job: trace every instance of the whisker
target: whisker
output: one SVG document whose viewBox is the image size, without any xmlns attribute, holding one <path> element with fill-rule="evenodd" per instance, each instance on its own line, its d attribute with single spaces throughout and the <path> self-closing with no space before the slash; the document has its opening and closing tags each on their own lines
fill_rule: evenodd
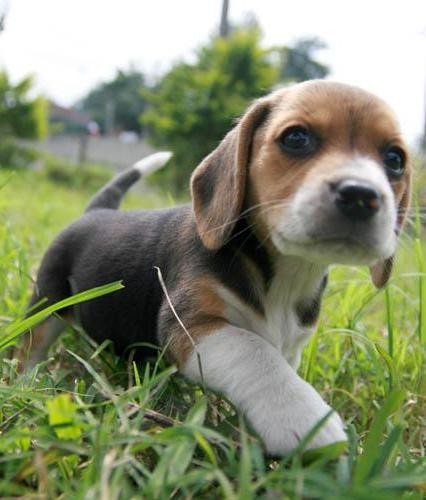
<svg viewBox="0 0 426 500">
<path fill-rule="evenodd" d="M 229 225 L 236 224 L 239 220 L 250 212 L 262 206 L 281 202 L 281 200 L 269 200 L 271 201 L 266 201 L 252 206 L 248 208 L 241 212 L 241 213 L 238 217 L 227 222 L 221 225 L 216 226 L 210 229 L 208 232 L 213 231 L 224 228 L 225 227 Z"/>
</svg>

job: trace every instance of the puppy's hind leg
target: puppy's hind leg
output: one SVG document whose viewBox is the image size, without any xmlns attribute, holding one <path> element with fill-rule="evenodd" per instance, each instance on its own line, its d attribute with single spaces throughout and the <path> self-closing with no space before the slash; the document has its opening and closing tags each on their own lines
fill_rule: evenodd
<svg viewBox="0 0 426 500">
<path fill-rule="evenodd" d="M 67 322 L 62 318 L 58 316 L 50 316 L 25 334 L 14 353 L 14 357 L 18 358 L 20 365 L 22 369 L 30 368 L 47 359 L 48 351 L 53 342 L 54 342 L 67 326 Z"/>
<path fill-rule="evenodd" d="M 27 316 L 34 314 L 68 297 L 72 294 L 70 283 L 68 278 L 70 274 L 70 266 L 69 257 L 66 250 L 70 245 L 68 237 L 61 235 L 50 247 L 45 254 L 38 273 L 34 291 L 27 308 Z M 61 310 L 60 315 L 51 315 L 33 328 L 23 336 L 14 354 L 19 360 L 22 368 L 30 367 L 46 359 L 49 347 L 65 328 L 67 324 L 66 319 L 74 314 L 71 308 Z"/>
</svg>

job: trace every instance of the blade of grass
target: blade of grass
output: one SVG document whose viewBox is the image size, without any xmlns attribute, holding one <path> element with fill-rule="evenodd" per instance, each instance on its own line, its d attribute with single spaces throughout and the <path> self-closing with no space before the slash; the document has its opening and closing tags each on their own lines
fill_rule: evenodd
<svg viewBox="0 0 426 500">
<path fill-rule="evenodd" d="M 90 289 L 79 293 L 56 303 L 22 320 L 15 321 L 7 326 L 4 331 L 6 335 L 0 341 L 0 351 L 11 345 L 14 340 L 51 314 L 61 309 L 111 293 L 124 288 L 124 284 L 120 281 Z"/>
<path fill-rule="evenodd" d="M 394 330 L 393 325 L 392 306 L 392 302 L 390 290 L 389 286 L 385 288 L 385 309 L 387 326 L 388 344 L 388 351 L 389 355 L 393 360 L 394 354 Z"/>
<path fill-rule="evenodd" d="M 389 390 L 390 392 L 394 389 L 399 386 L 399 383 L 397 371 L 393 358 L 378 344 L 376 344 L 376 348 L 378 352 L 385 362 L 388 368 L 389 376 Z"/>
<path fill-rule="evenodd" d="M 250 453 L 247 436 L 242 418 L 240 418 L 241 440 L 241 452 L 239 462 L 239 485 L 238 498 L 244 499 L 248 499 L 253 498 L 253 494 L 251 490 L 252 466 L 251 458 Z"/>
<path fill-rule="evenodd" d="M 419 274 L 418 281 L 418 294 L 419 298 L 418 321 L 418 336 L 421 343 L 426 342 L 426 323 L 425 319 L 424 314 L 426 310 L 426 275 L 425 277 L 426 266 L 421 240 L 417 238 L 415 240 L 415 249 Z"/>
<path fill-rule="evenodd" d="M 374 467 L 380 456 L 380 443 L 382 434 L 389 416 L 401 407 L 404 397 L 403 391 L 394 391 L 388 396 L 383 405 L 377 413 L 373 421 L 365 442 L 364 451 L 355 466 L 354 475 L 354 483 L 359 485 L 364 483 L 369 477 Z"/>
<path fill-rule="evenodd" d="M 190 463 L 194 453 L 197 442 L 196 438 L 190 439 L 185 439 L 180 436 L 179 428 L 169 429 L 170 442 L 166 449 L 162 451 L 160 459 L 148 482 L 147 487 L 144 493 L 149 497 L 156 498 L 167 497 L 166 492 L 172 489 L 184 474 Z M 205 398 L 202 398 L 192 407 L 185 421 L 186 424 L 201 425 L 204 421 L 207 408 L 207 402 Z"/>
</svg>

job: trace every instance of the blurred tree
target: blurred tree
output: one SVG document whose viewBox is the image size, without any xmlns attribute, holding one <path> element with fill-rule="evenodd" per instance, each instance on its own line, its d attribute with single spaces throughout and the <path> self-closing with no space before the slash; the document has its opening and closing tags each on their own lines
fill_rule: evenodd
<svg viewBox="0 0 426 500">
<path fill-rule="evenodd" d="M 45 100 L 41 97 L 37 97 L 33 99 L 28 96 L 33 84 L 31 76 L 26 78 L 14 85 L 10 82 L 8 76 L 4 71 L 0 71 L 0 138 L 13 136 L 26 139 L 41 138 L 45 136 L 47 131 L 46 106 Z"/>
<path fill-rule="evenodd" d="M 153 90 L 144 93 L 150 106 L 142 116 L 142 123 L 149 128 L 149 137 L 153 144 L 160 147 L 168 146 L 174 153 L 174 165 L 169 167 L 162 172 L 162 181 L 165 175 L 178 193 L 186 186 L 189 175 L 196 164 L 210 151 L 216 147 L 219 141 L 231 127 L 236 117 L 242 112 L 249 101 L 267 92 L 277 81 L 278 73 L 268 51 L 259 47 L 260 33 L 256 28 L 249 31 L 234 31 L 226 38 L 214 38 L 212 43 L 199 50 L 196 64 L 179 63 L 167 73 Z"/>
<path fill-rule="evenodd" d="M 156 87 L 143 93 L 150 106 L 141 117 L 142 123 L 148 128 L 150 141 L 157 147 L 168 147 L 175 153 L 173 164 L 157 174 L 159 180 L 166 182 L 177 192 L 181 192 L 186 186 L 190 173 L 200 160 L 216 146 L 251 100 L 270 91 L 280 81 L 297 81 L 326 75 L 329 69 L 313 60 L 313 53 L 324 46 L 318 39 L 301 40 L 293 48 L 281 47 L 266 50 L 260 46 L 261 33 L 256 23 L 250 22 L 250 27 L 241 29 L 232 28 L 226 38 L 218 36 L 198 51 L 196 63 L 192 64 L 178 63 L 159 81 Z"/>
<path fill-rule="evenodd" d="M 78 108 L 90 114 L 95 121 L 99 124 L 103 133 L 111 133 L 117 130 L 130 130 L 141 134 L 142 128 L 139 117 L 145 108 L 145 100 L 142 95 L 141 91 L 145 85 L 145 80 L 143 74 L 135 70 L 131 69 L 127 71 L 118 70 L 116 76 L 110 81 L 102 83 L 92 90 L 78 104 Z"/>
<path fill-rule="evenodd" d="M 42 97 L 30 98 L 29 95 L 32 89 L 33 82 L 30 76 L 22 80 L 15 85 L 10 82 L 8 76 L 5 71 L 0 71 L 0 165 L 15 166 L 34 156 L 17 144 L 16 139 L 41 139 L 47 134 L 47 107 L 46 102 Z"/>
<path fill-rule="evenodd" d="M 283 47 L 278 49 L 281 57 L 281 65 L 280 78 L 285 81 L 294 81 L 298 82 L 318 78 L 324 78 L 329 73 L 329 69 L 326 65 L 322 64 L 315 60 L 316 54 L 319 50 L 325 49 L 327 46 L 323 41 L 315 37 L 313 38 L 306 38 L 300 39 L 291 47 Z"/>
</svg>

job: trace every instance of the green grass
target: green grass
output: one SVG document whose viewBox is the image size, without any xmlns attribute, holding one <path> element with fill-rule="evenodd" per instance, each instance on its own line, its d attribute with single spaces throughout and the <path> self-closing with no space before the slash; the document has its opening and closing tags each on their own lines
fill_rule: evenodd
<svg viewBox="0 0 426 500">
<path fill-rule="evenodd" d="M 159 354 L 158 359 L 142 364 L 122 361 L 112 354 L 107 343 L 97 347 L 82 331 L 67 331 L 52 348 L 50 361 L 27 373 L 17 374 L 15 360 L 3 360 L 0 373 L 0 496 L 32 498 L 298 498 L 371 499 L 423 498 L 426 488 L 425 439 L 426 430 L 425 377 L 426 286 L 424 249 L 418 218 L 410 237 L 404 236 L 395 273 L 386 291 L 376 292 L 369 282 L 367 269 L 337 268 L 333 270 L 318 329 L 305 351 L 300 371 L 340 413 L 348 424 L 350 443 L 344 454 L 329 449 L 318 456 L 307 456 L 298 451 L 280 460 L 265 458 L 260 444 L 227 402 L 212 393 L 190 385 Z M 54 185 L 41 173 L 0 171 L 0 340 L 18 327 L 24 313 L 34 274 L 44 250 L 59 230 L 81 213 L 91 193 Z M 158 206 L 170 203 L 148 193 L 141 198 L 135 195 L 126 200 L 126 206 Z"/>
</svg>

